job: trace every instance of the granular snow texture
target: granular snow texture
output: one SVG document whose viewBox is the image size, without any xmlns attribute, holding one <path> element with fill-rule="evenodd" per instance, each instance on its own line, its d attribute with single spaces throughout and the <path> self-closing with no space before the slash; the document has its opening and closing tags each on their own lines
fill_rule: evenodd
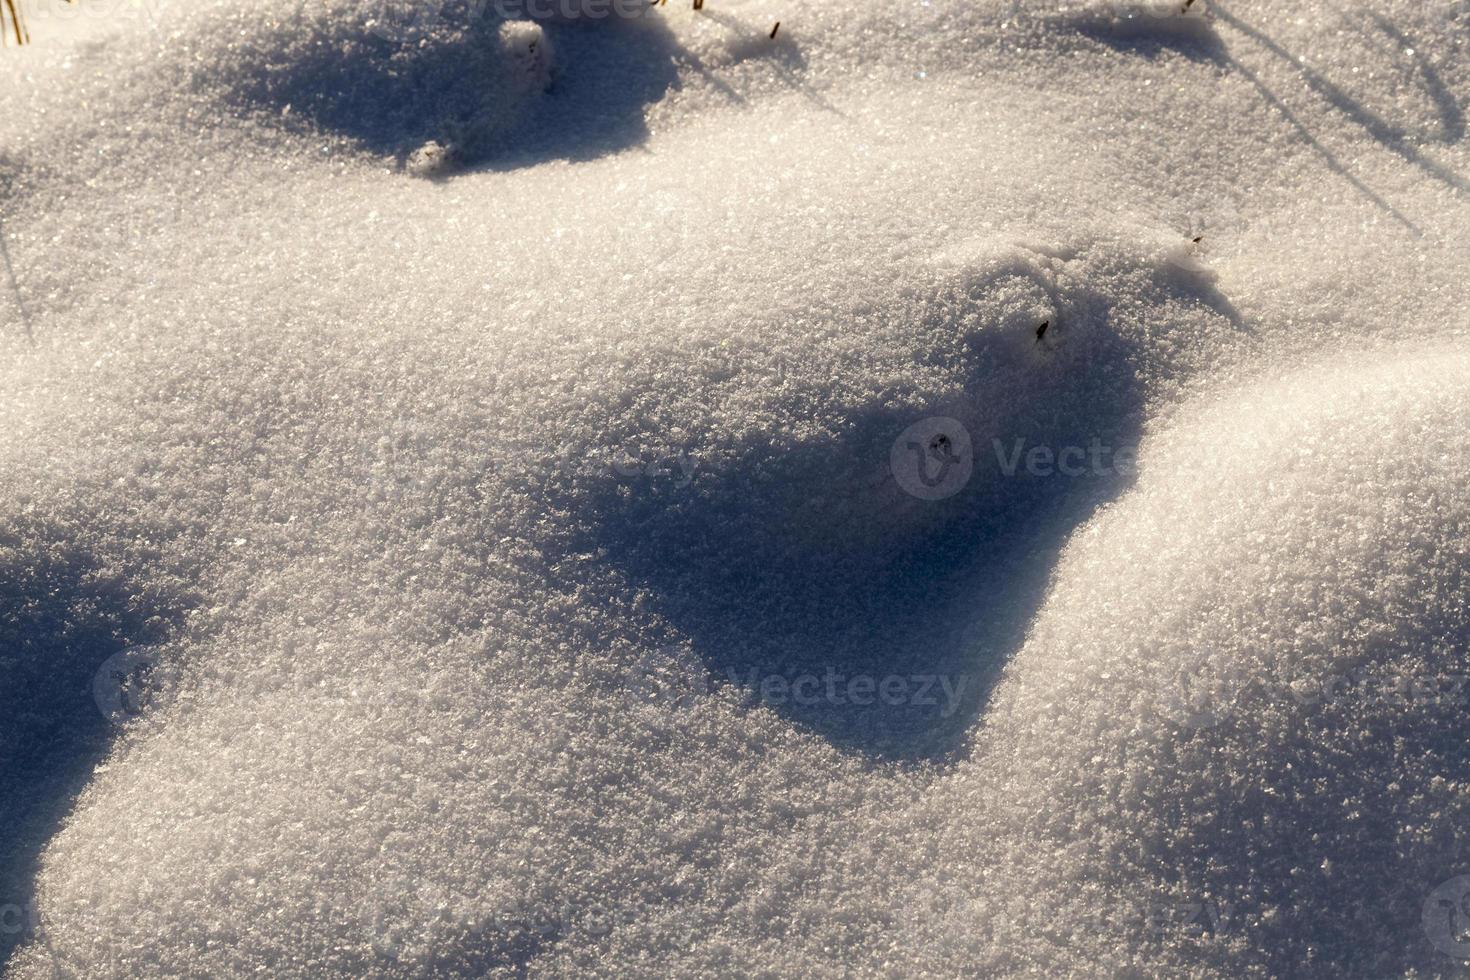
<svg viewBox="0 0 1470 980">
<path fill-rule="evenodd" d="M 1085 0 L 706 0 L 702 9 L 580 0 L 534 22 L 494 4 L 184 0 L 35 0 L 31 46 L 0 52 L 0 948 L 6 976 L 1461 976 L 1470 971 L 1470 452 L 1470 205 L 1463 105 L 1470 99 L 1470 8 L 1451 0 L 1168 3 Z"/>
</svg>

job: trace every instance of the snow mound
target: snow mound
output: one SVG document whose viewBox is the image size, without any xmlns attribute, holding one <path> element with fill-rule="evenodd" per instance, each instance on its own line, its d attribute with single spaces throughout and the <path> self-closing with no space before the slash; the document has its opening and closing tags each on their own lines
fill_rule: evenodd
<svg viewBox="0 0 1470 980">
<path fill-rule="evenodd" d="M 20 54 L 21 59 L 54 59 L 50 67 L 68 81 L 65 94 L 26 78 L 14 121 L 15 145 L 38 164 L 71 154 L 82 137 L 49 121 L 66 115 L 63 107 L 80 99 L 105 98 L 132 121 L 107 132 L 117 151 L 72 160 L 72 169 L 116 167 L 120 158 L 163 160 L 171 152 L 213 154 L 229 142 L 237 160 L 248 154 L 367 153 L 399 162 L 431 140 L 453 148 L 457 163 L 516 166 L 551 158 L 583 158 L 636 144 L 646 137 L 645 111 L 674 85 L 676 45 L 660 17 L 646 15 L 646 6 L 620 16 L 506 19 L 514 4 L 391 3 L 369 0 L 246 5 L 210 0 L 192 5 L 159 0 L 144 18 L 93 10 L 76 26 L 93 28 L 74 49 L 56 50 L 56 42 Z"/>
<path fill-rule="evenodd" d="M 1440 5 L 1388 0 L 1383 21 L 1319 0 L 1286 17 L 1264 0 L 1210 2 L 1202 19 L 1134 31 L 1138 3 L 708 0 L 597 20 L 591 0 L 533 24 L 481 4 L 159 2 L 154 23 L 105 17 L 0 61 L 0 752 L 0 821 L 10 828 L 0 875 L 0 952 L 8 975 L 1090 975 L 1453 974 L 1460 828 L 1456 705 L 1437 686 L 1463 656 L 1465 248 L 1462 17 Z"/>
<path fill-rule="evenodd" d="M 386 5 L 317 5 L 266 30 L 242 27 L 250 14 L 225 8 L 195 29 L 194 42 L 201 48 L 223 48 L 226 58 L 197 73 L 233 110 L 278 117 L 284 125 L 342 136 L 375 152 L 401 156 L 430 139 L 451 147 L 460 163 L 475 163 L 523 147 L 530 134 L 558 129 L 541 117 L 569 107 L 581 113 L 597 111 L 625 130 L 638 128 L 642 106 L 667 86 L 667 72 L 660 78 L 659 26 L 650 19 L 577 20 L 569 23 L 501 19 L 496 6 Z M 254 44 L 225 46 L 214 37 L 232 29 L 248 30 Z M 571 38 L 561 59 L 557 55 L 556 34 Z M 559 77 L 565 90 L 550 97 L 544 95 Z"/>
<path fill-rule="evenodd" d="M 1378 367 L 1326 368 L 1233 394 L 1217 407 L 1170 429 L 1144 446 L 1137 492 L 1110 508 L 1068 545 L 1046 604 L 998 691 L 974 760 L 927 804 L 952 825 L 939 850 L 956 857 L 927 881 L 936 967 L 949 956 L 988 972 L 1021 957 L 1054 974 L 1087 969 L 1151 975 L 1442 975 L 1461 952 L 1432 893 L 1464 872 L 1470 757 L 1462 737 L 1470 701 L 1465 652 L 1470 640 L 1470 476 L 1459 436 L 1470 419 L 1470 362 L 1460 350 L 1403 354 Z M 1007 894 L 1007 884 L 1032 883 L 1022 903 Z"/>
</svg>

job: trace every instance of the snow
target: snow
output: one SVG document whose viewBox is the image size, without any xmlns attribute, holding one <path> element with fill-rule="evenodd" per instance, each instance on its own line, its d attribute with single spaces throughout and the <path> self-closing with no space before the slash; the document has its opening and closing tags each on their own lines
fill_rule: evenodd
<svg viewBox="0 0 1470 980">
<path fill-rule="evenodd" d="M 1079 0 L 705 0 L 596 15 L 586 0 L 531 22 L 492 5 L 102 0 L 36 2 L 28 8 L 33 43 L 0 58 L 0 324 L 0 951 L 8 975 L 834 975 L 1457 976 L 1470 952 L 1450 915 L 1465 892 L 1470 533 L 1464 101 L 1470 94 L 1461 4 L 1197 1 L 1189 7 Z"/>
</svg>

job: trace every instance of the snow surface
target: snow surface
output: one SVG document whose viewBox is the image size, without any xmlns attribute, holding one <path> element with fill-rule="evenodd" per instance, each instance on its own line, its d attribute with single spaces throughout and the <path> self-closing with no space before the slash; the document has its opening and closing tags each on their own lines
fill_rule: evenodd
<svg viewBox="0 0 1470 980">
<path fill-rule="evenodd" d="M 1068 0 L 709 0 L 593 19 L 593 0 L 532 24 L 450 6 L 282 0 L 35 0 L 31 44 L 0 61 L 0 841 L 0 948 L 7 975 L 1459 976 L 1469 972 L 1470 754 L 1463 737 L 1470 700 L 1470 385 L 1466 5 L 1443 1 L 1158 4 Z M 904 450 L 968 450 L 962 478 L 916 491 Z M 895 678 L 901 698 L 850 686 Z"/>
</svg>

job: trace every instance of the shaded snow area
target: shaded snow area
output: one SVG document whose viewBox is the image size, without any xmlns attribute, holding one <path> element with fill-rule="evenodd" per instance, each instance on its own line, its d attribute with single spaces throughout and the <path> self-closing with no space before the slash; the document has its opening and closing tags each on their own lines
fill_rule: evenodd
<svg viewBox="0 0 1470 980">
<path fill-rule="evenodd" d="M 30 45 L 0 49 L 0 966 L 8 977 L 1452 977 L 1470 975 L 1470 148 L 1470 6 L 1461 0 L 1107 2 L 1103 0 L 721 0 L 384 3 L 380 0 L 30 0 Z"/>
</svg>

